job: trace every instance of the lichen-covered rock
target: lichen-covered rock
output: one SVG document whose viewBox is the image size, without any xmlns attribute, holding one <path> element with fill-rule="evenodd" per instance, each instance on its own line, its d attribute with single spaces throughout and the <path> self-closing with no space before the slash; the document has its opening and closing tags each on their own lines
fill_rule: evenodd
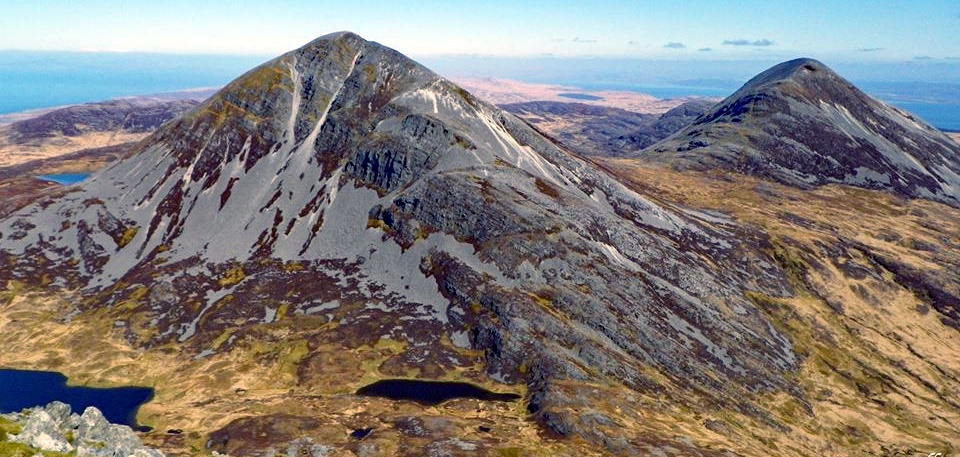
<svg viewBox="0 0 960 457">
<path fill-rule="evenodd" d="M 12 441 L 25 444 L 42 452 L 74 453 L 79 457 L 163 457 L 163 452 L 145 447 L 132 429 L 128 426 L 109 423 L 100 411 L 94 407 L 87 407 L 82 415 L 73 414 L 70 406 L 61 402 L 53 402 L 46 406 L 28 409 L 19 414 L 8 414 L 5 418 L 22 426 L 21 432 L 8 438 Z"/>
<path fill-rule="evenodd" d="M 122 457 L 132 455 L 141 455 L 158 456 L 162 455 L 157 451 L 144 448 L 140 440 L 129 426 L 110 424 L 100 411 L 93 407 L 87 407 L 79 418 L 76 434 L 77 452 L 78 457 Z"/>
<path fill-rule="evenodd" d="M 79 424 L 79 417 L 75 414 L 73 414 L 71 406 L 65 403 L 58 401 L 54 401 L 45 406 L 44 409 L 51 417 L 61 430 L 69 430 L 77 428 Z"/>
<path fill-rule="evenodd" d="M 12 437 L 11 441 L 22 443 L 38 449 L 46 451 L 66 453 L 73 451 L 74 447 L 69 443 L 60 428 L 60 424 L 54 420 L 50 413 L 43 409 L 34 409 L 22 419 L 23 426 L 22 430 L 19 434 Z"/>
</svg>

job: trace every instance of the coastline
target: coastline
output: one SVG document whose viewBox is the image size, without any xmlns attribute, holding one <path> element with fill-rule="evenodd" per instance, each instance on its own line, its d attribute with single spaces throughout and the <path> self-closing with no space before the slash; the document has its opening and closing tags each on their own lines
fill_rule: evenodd
<svg viewBox="0 0 960 457">
<path fill-rule="evenodd" d="M 34 108 L 22 111 L 0 114 L 0 126 L 8 125 L 20 121 L 34 118 L 58 109 L 66 108 L 74 105 L 66 104 L 68 105 L 62 105 L 43 108 Z"/>
<path fill-rule="evenodd" d="M 82 103 L 68 104 L 45 107 L 39 107 L 7 113 L 0 113 L 0 126 L 8 125 L 20 121 L 34 118 L 56 110 L 76 106 L 93 103 L 102 103 L 114 100 L 163 100 L 167 101 L 178 100 L 193 100 L 202 101 L 220 89 L 218 86 L 207 86 L 203 87 L 187 88 L 174 91 L 128 96 L 115 97 L 103 100 L 98 100 Z"/>
</svg>

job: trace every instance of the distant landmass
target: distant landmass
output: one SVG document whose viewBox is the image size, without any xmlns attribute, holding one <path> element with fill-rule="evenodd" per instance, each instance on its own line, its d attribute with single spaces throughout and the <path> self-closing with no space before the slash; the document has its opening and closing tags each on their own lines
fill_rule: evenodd
<svg viewBox="0 0 960 457">
<path fill-rule="evenodd" d="M 698 96 L 682 97 L 671 99 L 663 99 L 641 92 L 601 90 L 590 90 L 569 86 L 533 83 L 493 78 L 479 78 L 459 77 L 452 80 L 482 99 L 498 105 L 531 102 L 570 102 L 574 100 L 587 105 L 616 108 L 642 114 L 661 114 L 689 100 L 704 98 Z"/>
<path fill-rule="evenodd" d="M 643 114 L 623 109 L 578 103 L 549 102 L 545 101 L 503 104 L 499 106 L 523 119 L 545 133 L 558 140 L 575 152 L 583 155 L 615 157 L 630 156 L 685 127 L 716 104 L 713 99 L 695 99 L 685 102 L 663 113 L 655 114 Z"/>
<path fill-rule="evenodd" d="M 194 91 L 181 92 L 152 96 L 133 97 L 27 113 L 14 117 L 20 119 L 7 125 L 0 125 L 0 166 L 14 165 L 37 159 L 50 157 L 82 149 L 102 147 L 141 140 L 164 123 L 188 111 L 214 91 L 207 89 Z"/>
</svg>

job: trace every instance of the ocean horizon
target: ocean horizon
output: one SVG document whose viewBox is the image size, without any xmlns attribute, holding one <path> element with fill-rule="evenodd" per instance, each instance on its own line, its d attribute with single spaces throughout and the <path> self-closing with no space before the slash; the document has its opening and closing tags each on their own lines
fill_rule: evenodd
<svg viewBox="0 0 960 457">
<path fill-rule="evenodd" d="M 0 51 L 0 115 L 100 101 L 129 96 L 139 96 L 203 88 L 220 87 L 268 59 L 269 56 L 187 55 L 136 53 L 99 53 Z M 866 92 L 886 102 L 917 115 L 928 123 L 942 130 L 960 131 L 960 85 L 935 83 L 853 82 Z M 529 82 L 567 85 L 587 90 L 613 90 L 645 93 L 660 98 L 673 98 L 695 96 L 723 98 L 733 93 L 742 83 L 734 80 L 679 82 L 634 82 L 621 75 L 571 78 L 567 75 L 543 73 L 526 77 L 508 74 L 474 75 L 512 78 Z"/>
<path fill-rule="evenodd" d="M 120 97 L 145 95 L 208 87 L 219 87 L 266 60 L 266 56 L 179 55 L 136 53 L 97 53 L 0 51 L 0 114 L 16 113 L 31 110 L 102 101 Z"/>
</svg>

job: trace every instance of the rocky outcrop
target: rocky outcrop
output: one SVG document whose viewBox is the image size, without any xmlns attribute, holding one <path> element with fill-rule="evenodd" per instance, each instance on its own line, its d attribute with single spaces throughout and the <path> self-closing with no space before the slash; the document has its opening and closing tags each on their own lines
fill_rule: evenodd
<svg viewBox="0 0 960 457">
<path fill-rule="evenodd" d="M 59 402 L 53 402 L 46 406 L 31 408 L 19 413 L 3 415 L 4 419 L 20 426 L 19 433 L 7 435 L 7 440 L 26 445 L 39 452 L 69 453 L 81 457 L 164 457 L 162 452 L 144 446 L 134 431 L 128 426 L 109 423 L 100 411 L 94 407 L 87 407 L 81 415 L 72 412 L 69 405 Z"/>
<path fill-rule="evenodd" d="M 888 191 L 909 198 L 925 198 L 960 207 L 960 146 L 945 135 L 913 115 L 868 96 L 820 62 L 810 59 L 796 59 L 776 66 L 751 79 L 742 88 L 678 133 L 642 152 L 638 157 L 648 160 L 667 163 L 677 167 L 702 169 L 719 168 L 741 172 L 803 187 L 834 183 Z"/>
</svg>

